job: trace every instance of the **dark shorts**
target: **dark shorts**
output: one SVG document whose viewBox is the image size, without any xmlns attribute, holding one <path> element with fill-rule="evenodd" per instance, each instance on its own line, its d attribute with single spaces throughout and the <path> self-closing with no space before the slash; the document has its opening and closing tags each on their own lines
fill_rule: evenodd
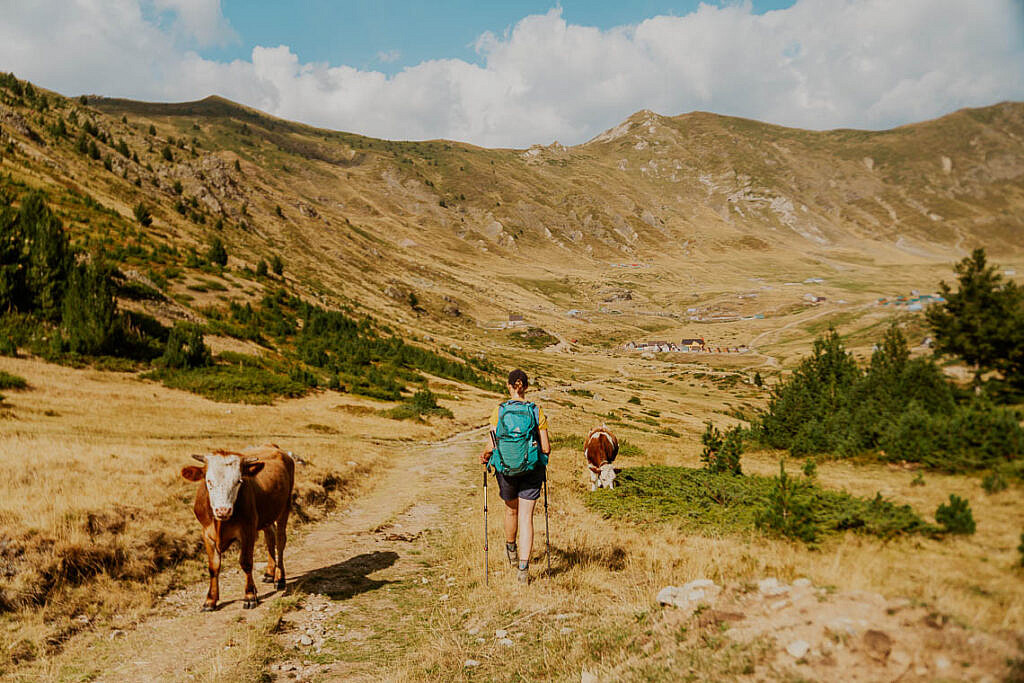
<svg viewBox="0 0 1024 683">
<path fill-rule="evenodd" d="M 517 498 L 528 500 L 539 500 L 542 486 L 546 476 L 546 469 L 543 465 L 533 470 L 517 476 L 506 476 L 499 472 L 494 472 L 499 488 L 499 496 L 506 501 L 511 501 Z"/>
</svg>

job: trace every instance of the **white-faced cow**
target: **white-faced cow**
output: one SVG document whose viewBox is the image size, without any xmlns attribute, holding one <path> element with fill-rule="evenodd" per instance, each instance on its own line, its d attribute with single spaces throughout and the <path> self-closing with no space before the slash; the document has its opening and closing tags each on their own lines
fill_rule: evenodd
<svg viewBox="0 0 1024 683">
<path fill-rule="evenodd" d="M 198 482 L 193 511 L 203 528 L 203 539 L 208 557 L 210 584 L 203 611 L 216 610 L 219 594 L 218 580 L 222 554 L 236 539 L 240 546 L 240 565 L 246 576 L 244 609 L 257 607 L 257 592 L 252 576 L 254 545 L 259 532 L 263 531 L 269 557 L 262 581 L 275 584 L 278 589 L 285 588 L 285 572 L 283 558 L 294 477 L 294 460 L 274 445 L 246 449 L 243 453 L 221 450 L 204 455 L 193 455 L 203 466 L 185 466 L 180 473 L 186 480 Z"/>
<path fill-rule="evenodd" d="M 584 450 L 591 481 L 591 491 L 601 488 L 614 489 L 615 470 L 612 464 L 618 453 L 618 443 L 616 437 L 603 425 L 592 429 L 584 443 Z"/>
</svg>

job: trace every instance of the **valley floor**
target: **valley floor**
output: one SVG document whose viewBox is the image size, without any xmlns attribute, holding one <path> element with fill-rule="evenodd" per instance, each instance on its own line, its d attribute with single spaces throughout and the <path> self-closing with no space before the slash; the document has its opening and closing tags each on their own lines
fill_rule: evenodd
<svg viewBox="0 0 1024 683">
<path fill-rule="evenodd" d="M 481 395 L 451 402 L 457 419 L 432 426 L 383 420 L 352 406 L 361 400 L 327 393 L 274 406 L 226 406 L 144 383 L 126 375 L 66 369 L 30 361 L 4 361 L 4 366 L 27 376 L 34 390 L 12 397 L 2 455 L 8 486 L 31 487 L 22 453 L 37 452 L 34 471 L 50 488 L 61 463 L 72 471 L 60 483 L 65 507 L 73 504 L 72 483 L 92 482 L 89 466 L 69 450 L 47 455 L 41 448 L 69 442 L 87 450 L 92 469 L 113 455 L 130 460 L 105 476 L 151 483 L 137 504 L 157 496 L 165 528 L 191 530 L 191 487 L 176 476 L 195 442 L 242 443 L 267 434 L 311 461 L 299 469 L 301 500 L 318 500 L 325 471 L 349 471 L 345 497 L 293 531 L 286 555 L 290 583 L 283 593 L 264 591 L 259 609 L 243 611 L 236 551 L 229 551 L 222 580 L 223 609 L 211 614 L 198 612 L 206 586 L 198 552 L 165 584 L 153 579 L 153 601 L 116 595 L 126 585 L 99 577 L 88 588 L 111 593 L 61 645 L 6 672 L 16 680 L 581 680 L 836 680 L 997 680 L 1020 676 L 1024 599 L 1014 550 L 1022 508 L 1018 489 L 985 497 L 976 478 L 926 474 L 926 486 L 911 486 L 914 472 L 866 463 L 824 462 L 818 468 L 822 485 L 870 496 L 876 491 L 927 513 L 952 492 L 971 497 L 979 533 L 966 539 L 901 538 L 885 541 L 848 534 L 814 548 L 757 534 L 701 535 L 662 522 L 642 526 L 602 519 L 587 506 L 578 453 L 570 445 L 555 448 L 550 473 L 551 571 L 544 560 L 543 508 L 538 508 L 533 583 L 520 587 L 502 558 L 501 507 L 493 480 L 490 487 L 490 581 L 484 586 L 479 428 L 494 398 Z M 651 463 L 696 465 L 694 439 L 629 432 L 646 453 L 621 458 L 622 467 Z M 553 386 L 540 394 L 557 434 L 585 434 L 594 416 L 558 403 L 573 395 Z M 714 582 L 694 606 L 659 606 L 655 597 L 661 589 L 701 579 Z M 28 637 L 32 623 L 43 633 L 46 610 L 6 615 L 6 633 Z M 744 471 L 771 474 L 777 467 L 777 453 L 745 454 Z M 615 387 L 596 381 L 574 386 L 603 394 L 601 405 L 615 400 Z M 145 412 L 147 437 L 117 412 Z M 111 508 L 131 497 L 122 489 L 109 493 Z M 170 442 L 173 458 L 149 455 Z M 179 429 L 188 414 L 193 434 Z M 36 511 L 40 521 L 60 508 Z"/>
</svg>

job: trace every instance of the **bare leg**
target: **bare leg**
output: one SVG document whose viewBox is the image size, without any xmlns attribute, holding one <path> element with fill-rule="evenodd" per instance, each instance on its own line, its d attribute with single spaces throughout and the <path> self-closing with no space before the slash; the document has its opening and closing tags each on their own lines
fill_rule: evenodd
<svg viewBox="0 0 1024 683">
<path fill-rule="evenodd" d="M 274 529 L 274 525 L 272 524 L 263 530 L 264 538 L 268 554 L 268 561 L 261 580 L 265 583 L 274 583 L 276 572 L 276 541 Z"/>
<path fill-rule="evenodd" d="M 528 562 L 531 557 L 534 533 L 533 516 L 535 506 L 537 501 L 533 500 L 520 499 L 518 509 L 518 523 L 520 534 L 520 542 L 518 547 L 520 564 Z"/>
<path fill-rule="evenodd" d="M 515 543 L 517 538 L 518 521 L 519 499 L 517 498 L 510 501 L 505 501 L 504 525 L 506 540 L 507 543 Z"/>
</svg>

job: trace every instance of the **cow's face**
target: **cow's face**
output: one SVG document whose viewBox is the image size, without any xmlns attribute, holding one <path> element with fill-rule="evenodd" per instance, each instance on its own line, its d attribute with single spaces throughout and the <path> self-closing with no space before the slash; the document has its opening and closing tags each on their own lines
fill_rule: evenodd
<svg viewBox="0 0 1024 683">
<path fill-rule="evenodd" d="M 201 468 L 194 467 L 186 468 L 181 472 L 186 479 L 199 480 L 198 472 L 185 470 L 201 470 L 204 478 L 212 511 L 215 518 L 222 521 L 230 518 L 242 483 L 243 476 L 252 476 L 262 469 L 263 463 L 256 460 L 243 459 L 236 454 L 208 454 L 206 455 L 192 455 L 195 459 L 204 463 L 205 467 Z"/>
</svg>

